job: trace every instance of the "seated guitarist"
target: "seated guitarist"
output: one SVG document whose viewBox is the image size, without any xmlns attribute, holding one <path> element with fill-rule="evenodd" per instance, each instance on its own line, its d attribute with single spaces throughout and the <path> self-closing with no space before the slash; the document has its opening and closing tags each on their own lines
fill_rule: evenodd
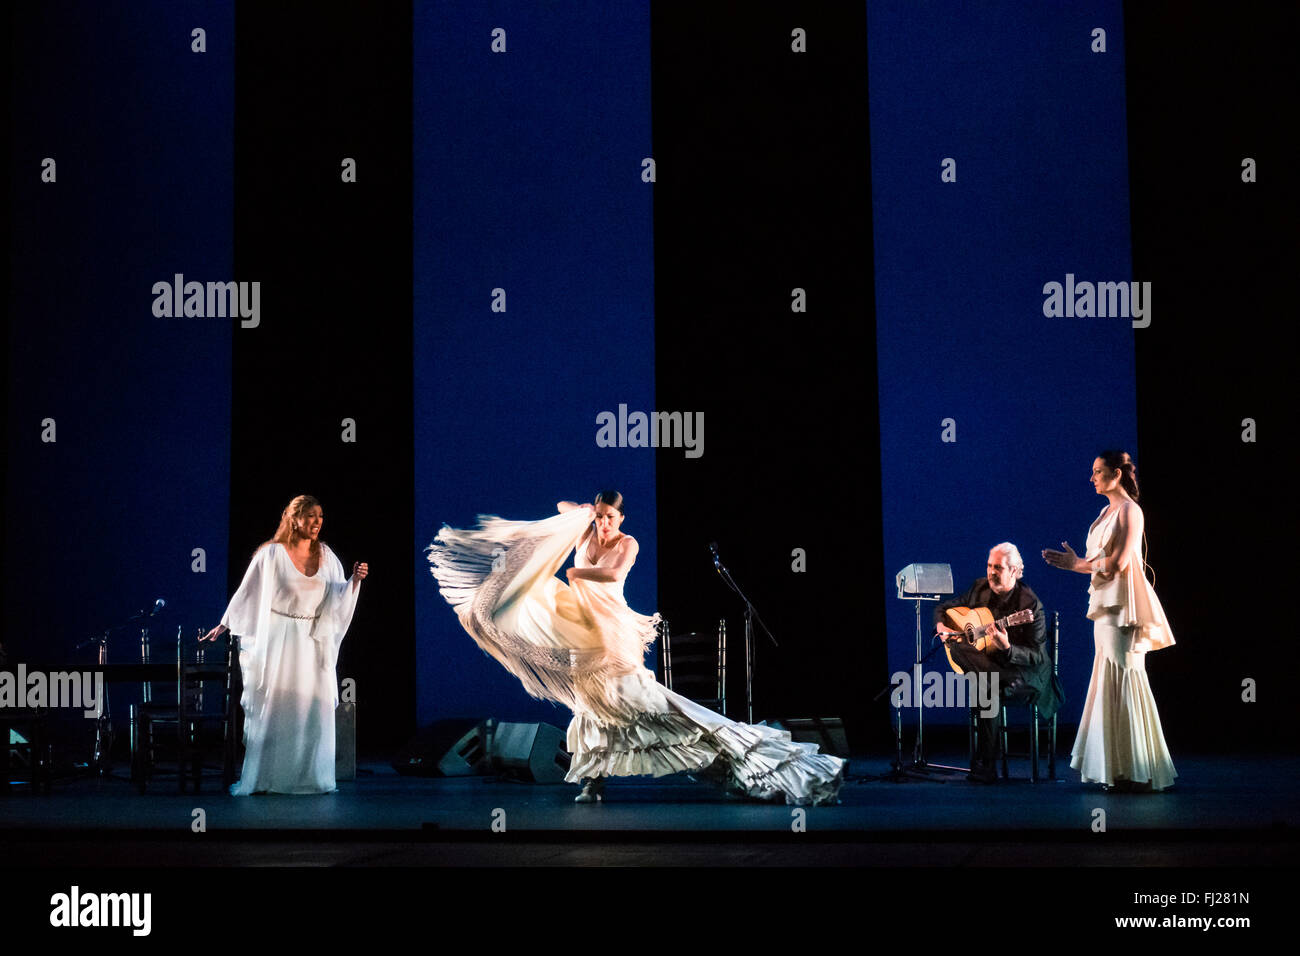
<svg viewBox="0 0 1300 956">
<path fill-rule="evenodd" d="M 989 553 L 986 578 L 979 579 L 962 595 L 938 605 L 935 611 L 936 632 L 948 642 L 948 650 L 955 663 L 965 672 L 998 672 L 1002 698 L 1037 704 L 1041 715 L 1048 718 L 1055 714 L 1062 700 L 1054 680 L 1051 661 L 1045 645 L 1046 621 L 1042 604 L 1032 590 L 1020 582 L 1025 565 L 1015 544 L 1007 542 L 995 546 Z M 948 608 L 988 608 L 996 621 L 1024 609 L 1033 609 L 1033 621 L 1005 629 L 995 626 L 989 630 L 990 644 L 983 652 L 961 641 L 951 641 L 949 636 L 956 633 L 943 618 Z M 973 755 L 970 779 L 975 782 L 994 783 L 997 779 L 996 765 L 1001 754 L 1003 716 L 1000 705 L 994 717 L 980 716 L 977 708 L 977 753 Z"/>
</svg>

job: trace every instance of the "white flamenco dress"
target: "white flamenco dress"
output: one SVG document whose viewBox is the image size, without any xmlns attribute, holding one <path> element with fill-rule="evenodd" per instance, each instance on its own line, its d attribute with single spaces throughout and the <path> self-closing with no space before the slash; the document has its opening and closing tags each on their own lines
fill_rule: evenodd
<svg viewBox="0 0 1300 956">
<path fill-rule="evenodd" d="M 359 589 L 346 579 L 339 559 L 322 543 L 320 564 L 315 574 L 308 577 L 297 569 L 280 543 L 269 544 L 257 551 L 221 622 L 240 638 L 240 662 L 244 686 L 241 702 L 245 715 L 245 755 L 241 778 L 231 789 L 231 794 L 246 795 L 261 791 L 290 794 L 325 793 L 335 791 L 335 708 L 337 704 L 336 664 L 339 648 L 352 618 Z"/>
<path fill-rule="evenodd" d="M 1168 750 L 1145 667 L 1146 653 L 1173 645 L 1174 637 L 1158 598 L 1144 575 L 1141 554 L 1130 554 L 1127 570 L 1092 576 L 1088 618 L 1094 621 L 1095 661 L 1072 755 L 1071 766 L 1080 771 L 1083 782 L 1112 785 L 1124 780 L 1156 791 L 1171 787 L 1177 774 Z M 1106 556 L 1108 565 L 1119 560 L 1118 509 L 1107 516 L 1104 510 L 1088 531 L 1086 561 Z"/>
<path fill-rule="evenodd" d="M 815 745 L 793 742 L 787 732 L 733 722 L 665 688 L 644 665 L 644 655 L 655 638 L 659 617 L 637 614 L 625 602 L 622 582 L 599 582 L 578 578 L 568 585 L 555 576 L 590 524 L 590 513 L 580 508 L 536 522 L 514 522 L 484 517 L 476 531 L 443 528 L 428 551 L 441 592 L 478 645 L 520 679 L 529 694 L 566 705 L 575 712 L 566 735 L 572 759 L 567 778 L 571 783 L 594 777 L 708 772 L 733 790 L 758 799 L 783 799 L 790 804 L 834 803 L 843 777 L 843 760 L 818 753 Z M 578 568 L 593 566 L 581 548 L 574 561 Z"/>
</svg>

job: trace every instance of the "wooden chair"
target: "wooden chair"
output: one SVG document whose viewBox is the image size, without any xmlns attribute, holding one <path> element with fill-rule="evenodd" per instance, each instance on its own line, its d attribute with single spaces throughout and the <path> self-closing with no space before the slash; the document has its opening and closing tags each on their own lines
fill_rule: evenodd
<svg viewBox="0 0 1300 956">
<path fill-rule="evenodd" d="M 719 619 L 716 634 L 701 632 L 672 635 L 668 622 L 662 620 L 659 626 L 659 635 L 664 681 L 666 687 L 722 715 L 726 716 L 726 619 Z"/>
<path fill-rule="evenodd" d="M 132 707 L 131 733 L 132 777 L 140 793 L 144 793 L 152 777 L 173 771 L 159 771 L 160 757 L 174 762 L 179 792 L 186 792 L 188 783 L 193 783 L 195 792 L 201 791 L 204 769 L 219 770 L 223 786 L 233 784 L 238 702 L 238 639 L 228 633 L 223 655 L 219 644 L 210 648 L 201 646 L 192 654 L 185 654 L 181 633 L 178 629 L 175 703 L 155 699 L 151 688 L 146 685 L 145 701 Z M 212 738 L 219 740 L 220 764 L 216 767 L 204 766 L 204 755 L 214 749 Z"/>
<path fill-rule="evenodd" d="M 1027 732 L 1029 738 L 1027 752 L 1010 754 L 1017 757 L 1028 756 L 1031 762 L 1031 782 L 1040 782 L 1040 714 L 1036 705 L 1003 694 L 1001 705 L 1004 709 L 1001 772 L 1003 779 L 1008 779 L 1008 721 L 1006 717 L 1006 707 L 1028 708 Z M 1048 644 L 1051 656 L 1053 679 L 1059 674 L 1059 647 L 1060 625 L 1059 612 L 1053 612 L 1048 630 Z M 1048 723 L 1048 779 L 1056 780 L 1057 719 L 1055 713 Z"/>
</svg>

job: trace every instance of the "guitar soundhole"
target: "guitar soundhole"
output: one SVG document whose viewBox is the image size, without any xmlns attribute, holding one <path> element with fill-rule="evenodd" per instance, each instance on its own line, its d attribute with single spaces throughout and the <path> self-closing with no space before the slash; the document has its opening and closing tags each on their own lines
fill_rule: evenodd
<svg viewBox="0 0 1300 956">
<path fill-rule="evenodd" d="M 974 628 L 968 624 L 965 628 L 965 632 L 966 642 L 969 644 L 974 644 L 976 640 L 974 633 Z"/>
</svg>

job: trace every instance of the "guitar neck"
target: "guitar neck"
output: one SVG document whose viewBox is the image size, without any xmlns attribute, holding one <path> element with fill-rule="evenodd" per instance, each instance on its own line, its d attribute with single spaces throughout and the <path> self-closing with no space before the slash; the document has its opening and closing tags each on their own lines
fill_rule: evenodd
<svg viewBox="0 0 1300 956">
<path fill-rule="evenodd" d="M 998 627 L 1005 630 L 1012 619 L 1024 614 L 1023 610 L 1008 615 L 996 620 L 990 624 L 977 629 L 978 635 L 982 637 L 987 635 L 993 627 Z"/>
<path fill-rule="evenodd" d="M 947 619 L 954 633 L 951 637 L 943 636 L 945 647 L 952 640 L 963 642 L 979 651 L 988 652 L 994 643 L 988 635 L 992 628 L 1009 628 L 1033 621 L 1036 615 L 1034 609 L 1023 609 L 992 621 L 986 625 L 978 624 L 979 620 L 992 617 L 992 611 L 986 607 L 978 608 L 959 607 L 950 609 L 947 613 Z M 951 653 L 946 649 L 949 662 L 958 673 L 963 673 L 963 669 L 953 658 Z"/>
</svg>

